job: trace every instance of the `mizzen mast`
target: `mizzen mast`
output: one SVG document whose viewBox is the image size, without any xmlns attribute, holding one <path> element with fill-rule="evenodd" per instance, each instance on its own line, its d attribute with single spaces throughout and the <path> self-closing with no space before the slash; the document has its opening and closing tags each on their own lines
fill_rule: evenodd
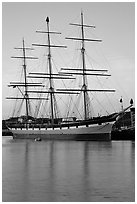
<svg viewBox="0 0 137 204">
<path fill-rule="evenodd" d="M 24 73 L 25 87 L 25 94 L 26 108 L 26 115 L 28 119 L 28 95 L 27 90 L 28 92 L 27 87 L 26 83 L 27 85 L 26 71 L 26 62 L 25 55 L 25 51 L 24 38 L 23 41 L 23 63 Z"/>
<path fill-rule="evenodd" d="M 22 97 L 15 98 L 17 97 L 7 97 L 7 99 L 22 99 L 24 100 L 25 98 L 26 119 L 28 119 L 29 113 L 29 109 L 30 105 L 29 101 L 28 88 L 30 86 L 42 86 L 42 84 L 40 83 L 28 83 L 27 80 L 26 62 L 26 59 L 37 59 L 39 58 L 28 56 L 26 56 L 26 50 L 34 50 L 33 48 L 25 47 L 25 42 L 23 37 L 22 47 L 19 48 L 15 48 L 15 49 L 24 51 L 23 52 L 23 56 L 10 57 L 12 58 L 16 58 L 23 59 L 23 63 L 24 77 L 24 82 L 10 82 L 10 85 L 7 86 L 15 88 L 16 87 L 17 87 L 21 93 L 23 97 L 21 98 Z M 21 91 L 19 87 L 24 87 L 24 93 Z M 34 99 L 36 98 L 32 98 L 30 99 Z"/>
</svg>

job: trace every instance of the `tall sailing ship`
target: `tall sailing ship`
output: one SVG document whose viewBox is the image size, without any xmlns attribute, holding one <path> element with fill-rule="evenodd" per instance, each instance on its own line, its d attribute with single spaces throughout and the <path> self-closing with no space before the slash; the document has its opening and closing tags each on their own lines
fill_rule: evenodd
<svg viewBox="0 0 137 204">
<path fill-rule="evenodd" d="M 30 57 L 26 56 L 26 50 L 31 50 L 31 48 L 25 47 L 25 43 L 23 38 L 23 46 L 20 48 L 15 48 L 23 51 L 23 56 L 13 58 L 19 58 L 23 59 L 24 81 L 22 82 L 11 82 L 9 86 L 14 88 L 18 88 L 22 95 L 22 97 L 8 97 L 8 99 L 13 99 L 20 100 L 25 103 L 25 107 L 26 111 L 25 116 L 19 117 L 17 123 L 7 123 L 8 128 L 13 134 L 13 138 L 22 139 L 36 139 L 34 138 L 57 140 L 111 140 L 111 135 L 112 127 L 115 121 L 120 113 L 113 113 L 106 116 L 90 117 L 89 110 L 89 92 L 115 92 L 115 90 L 109 89 L 92 89 L 88 87 L 87 76 L 107 77 L 111 76 L 105 72 L 108 70 L 104 69 L 95 69 L 86 67 L 85 52 L 85 42 L 101 42 L 101 40 L 95 39 L 91 39 L 85 38 L 84 28 L 95 28 L 95 26 L 89 25 L 84 24 L 83 15 L 81 11 L 81 24 L 73 23 L 70 24 L 81 28 L 81 38 L 73 37 L 65 38 L 72 40 L 81 41 L 81 48 L 82 68 L 61 68 L 61 71 L 57 73 L 54 73 L 52 68 L 51 49 L 54 48 L 66 48 L 66 46 L 61 45 L 57 45 L 51 44 L 51 34 L 61 34 L 57 32 L 50 31 L 49 20 L 48 16 L 46 19 L 47 31 L 37 31 L 35 32 L 46 34 L 48 42 L 47 44 L 32 44 L 33 46 L 37 46 L 44 47 L 48 48 L 47 58 L 48 62 L 48 72 L 35 72 L 31 73 L 27 77 L 26 66 L 26 59 L 37 59 L 34 57 Z M 56 99 L 56 95 L 60 95 L 65 97 L 69 96 L 70 97 L 80 95 L 82 96 L 83 103 L 84 117 L 83 119 L 79 119 L 73 115 L 74 116 L 68 116 L 68 115 L 64 118 L 58 116 L 58 108 Z M 45 118 L 37 118 L 30 114 L 30 101 L 37 100 L 39 103 L 39 108 L 42 101 L 49 101 L 50 106 L 49 108 L 50 112 L 50 116 Z M 79 76 L 82 77 L 82 86 L 79 88 L 57 88 L 53 85 L 55 80 L 75 80 L 75 76 Z M 35 79 L 44 79 L 48 80 L 48 88 L 43 83 L 39 82 L 28 82 L 28 78 Z M 30 90 L 29 87 L 43 87 L 44 85 L 44 90 Z M 30 97 L 30 94 L 38 94 L 38 97 Z M 21 89 L 23 86 L 23 92 Z M 132 105 L 128 107 L 129 109 Z M 40 95 L 44 94 L 44 96 Z"/>
</svg>

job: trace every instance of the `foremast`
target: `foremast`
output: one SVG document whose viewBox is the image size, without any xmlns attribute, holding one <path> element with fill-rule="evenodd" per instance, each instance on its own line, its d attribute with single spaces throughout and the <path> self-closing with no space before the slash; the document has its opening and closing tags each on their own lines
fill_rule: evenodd
<svg viewBox="0 0 137 204">
<path fill-rule="evenodd" d="M 82 63 L 82 70 L 83 82 L 81 90 L 83 92 L 83 96 L 84 112 L 84 118 L 86 121 L 89 117 L 88 103 L 87 99 L 88 93 L 87 88 L 88 90 L 87 85 L 88 87 L 87 82 L 87 75 L 86 70 L 85 55 L 85 42 L 86 40 L 91 41 L 89 40 L 93 41 L 90 39 L 85 39 L 84 32 L 84 27 L 90 27 L 95 28 L 95 26 L 85 25 L 84 26 L 84 21 L 83 12 L 81 12 L 81 24 L 75 24 L 71 23 L 70 25 L 80 26 L 81 28 L 81 38 L 65 38 L 68 39 L 77 40 L 81 40 L 81 47 Z M 100 40 L 93 40 L 96 41 L 102 41 Z"/>
<path fill-rule="evenodd" d="M 82 75 L 83 79 L 83 81 L 82 88 L 80 89 L 57 89 L 60 91 L 72 91 L 74 92 L 79 91 L 83 92 L 83 96 L 84 112 L 84 118 L 86 121 L 89 117 L 88 102 L 87 97 L 88 99 L 88 92 L 90 91 L 95 92 L 93 91 L 102 92 L 113 92 L 116 90 L 96 90 L 88 89 L 87 79 L 87 75 L 102 76 L 110 76 L 109 74 L 95 73 L 90 73 L 86 71 L 95 72 L 104 72 L 108 71 L 104 69 L 99 70 L 95 69 L 88 69 L 86 68 L 85 57 L 85 41 L 100 42 L 102 42 L 102 40 L 98 39 L 89 39 L 85 38 L 84 33 L 84 29 L 85 27 L 90 28 L 95 28 L 95 26 L 93 25 L 88 25 L 84 24 L 84 21 L 83 12 L 81 12 L 81 24 L 74 23 L 70 23 L 70 25 L 79 26 L 81 27 L 81 38 L 73 37 L 66 37 L 66 39 L 75 40 L 81 41 L 81 46 L 82 64 L 82 69 L 68 68 L 62 68 L 62 70 L 66 70 L 69 71 L 71 70 L 70 74 L 77 75 Z M 72 72 L 72 71 L 76 71 L 74 70 L 81 71 L 81 73 Z"/>
<path fill-rule="evenodd" d="M 82 49 L 81 47 L 82 61 L 83 63 L 82 64 L 83 68 L 82 66 L 83 70 L 83 87 L 82 85 L 83 90 L 84 104 L 84 113 L 85 121 L 89 116 L 87 108 L 88 107 L 87 104 L 86 96 L 87 94 L 87 89 L 86 78 L 85 71 L 86 67 L 85 60 L 85 48 L 84 39 L 84 35 L 83 20 L 83 14 L 81 11 L 81 24 L 82 38 Z"/>
</svg>

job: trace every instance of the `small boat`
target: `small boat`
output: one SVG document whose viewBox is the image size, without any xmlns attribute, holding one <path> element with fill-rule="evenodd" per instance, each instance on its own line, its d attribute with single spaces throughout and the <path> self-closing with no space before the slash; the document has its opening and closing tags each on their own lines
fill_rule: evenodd
<svg viewBox="0 0 137 204">
<path fill-rule="evenodd" d="M 107 73 L 107 69 L 88 68 L 86 67 L 85 52 L 85 42 L 100 42 L 103 40 L 95 39 L 89 39 L 85 38 L 85 28 L 95 28 L 95 26 L 84 24 L 83 12 L 81 12 L 81 23 L 79 24 L 75 23 L 70 25 L 77 26 L 81 28 L 81 37 L 71 37 L 65 39 L 80 41 L 81 43 L 81 49 L 80 47 L 82 63 L 81 67 L 75 68 L 62 68 L 56 73 L 53 72 L 51 52 L 51 48 L 66 48 L 66 46 L 61 45 L 57 45 L 51 44 L 51 35 L 61 33 L 50 31 L 49 22 L 50 24 L 49 17 L 46 18 L 47 30 L 45 31 L 36 31 L 40 33 L 47 35 L 47 44 L 32 44 L 33 46 L 42 47 L 46 47 L 48 52 L 46 56 L 47 58 L 47 72 L 40 72 L 30 73 L 27 78 L 26 71 L 26 59 L 36 59 L 35 57 L 26 57 L 26 51 L 32 48 L 25 47 L 25 43 L 23 38 L 23 46 L 20 48 L 23 52 L 23 56 L 13 58 L 19 58 L 23 59 L 24 81 L 22 82 L 11 82 L 9 86 L 14 88 L 18 88 L 22 95 L 22 97 L 8 97 L 11 99 L 22 100 L 22 103 L 25 102 L 25 106 L 26 112 L 24 117 L 18 117 L 17 122 L 13 123 L 7 123 L 8 128 L 13 134 L 13 138 L 20 139 L 35 139 L 35 141 L 40 141 L 44 139 L 53 140 L 103 140 L 107 141 L 111 140 L 111 135 L 112 127 L 117 118 L 121 113 L 113 113 L 108 115 L 91 117 L 89 113 L 89 106 L 91 102 L 89 95 L 89 93 L 96 92 L 101 93 L 103 92 L 112 93 L 116 91 L 113 89 L 94 89 L 89 87 L 88 82 L 88 77 L 108 77 L 111 75 Z M 75 80 L 77 76 L 81 78 L 82 83 L 80 88 L 61 88 L 57 88 L 53 85 L 55 80 Z M 43 101 L 49 102 L 49 106 L 45 112 L 43 118 L 36 118 L 36 114 L 32 115 L 30 110 L 30 101 L 36 100 L 40 103 L 36 106 L 37 110 L 35 113 L 39 111 Z M 68 101 L 68 110 L 65 117 L 59 116 L 58 106 L 57 104 L 56 95 L 60 95 L 66 97 L 67 94 L 70 98 Z M 72 116 L 67 114 L 71 111 L 70 110 L 69 104 L 72 99 L 72 96 L 81 96 L 78 98 L 78 103 L 82 99 L 83 108 L 79 109 L 78 105 L 73 103 L 79 114 L 81 110 L 83 111 L 83 118 L 74 117 L 73 112 L 71 112 Z M 43 80 L 47 80 L 48 82 L 46 85 L 40 82 L 28 82 L 28 78 L 35 79 Z M 44 85 L 44 90 L 29 90 L 30 87 L 43 87 Z M 38 97 L 30 97 L 30 94 L 38 94 Z M 51 114 L 47 114 L 48 110 Z M 49 117 L 45 117 L 46 113 Z M 23 86 L 23 91 L 20 90 Z M 133 105 L 131 105 L 127 108 L 129 108 Z M 43 94 L 45 96 L 40 96 Z"/>
<path fill-rule="evenodd" d="M 35 138 L 35 141 L 41 141 L 41 139 L 42 138 L 39 137 Z"/>
</svg>

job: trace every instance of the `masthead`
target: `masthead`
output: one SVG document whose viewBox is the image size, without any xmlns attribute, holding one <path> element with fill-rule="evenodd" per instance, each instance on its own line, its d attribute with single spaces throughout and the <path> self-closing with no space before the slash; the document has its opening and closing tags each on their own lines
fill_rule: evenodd
<svg viewBox="0 0 137 204">
<path fill-rule="evenodd" d="M 46 20 L 47 24 L 49 21 L 49 17 L 47 17 Z"/>
</svg>

